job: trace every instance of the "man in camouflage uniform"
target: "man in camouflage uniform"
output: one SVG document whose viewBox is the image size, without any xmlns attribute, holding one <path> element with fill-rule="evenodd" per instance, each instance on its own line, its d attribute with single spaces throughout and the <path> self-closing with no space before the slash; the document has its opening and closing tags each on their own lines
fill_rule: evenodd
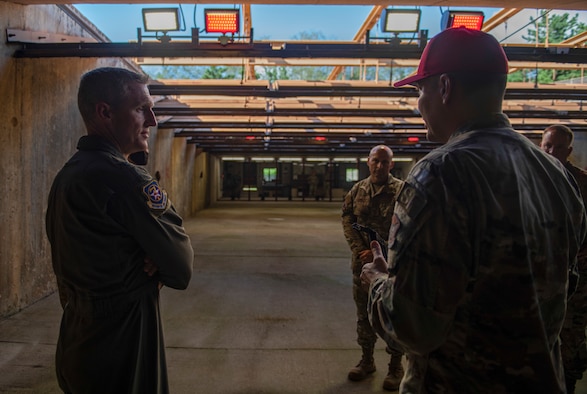
<svg viewBox="0 0 587 394">
<path fill-rule="evenodd" d="M 373 148 L 370 152 L 367 163 L 370 171 L 370 176 L 356 183 L 345 197 L 342 212 L 342 221 L 344 234 L 352 252 L 353 296 L 357 310 L 357 341 L 362 349 L 362 358 L 358 365 L 350 370 L 348 378 L 354 381 L 361 381 L 376 370 L 373 355 L 377 335 L 369 323 L 367 310 L 368 294 L 365 290 L 361 288 L 360 275 L 363 264 L 372 260 L 372 255 L 369 245 L 370 240 L 368 234 L 352 228 L 354 223 L 368 227 L 376 232 L 386 241 L 388 234 L 395 201 L 403 182 L 390 174 L 393 164 L 393 154 L 390 148 L 382 144 Z M 397 390 L 403 375 L 403 368 L 401 363 L 402 353 L 392 348 L 388 347 L 391 357 L 388 374 L 384 380 L 383 387 L 388 390 Z"/>
<path fill-rule="evenodd" d="M 361 278 L 370 288 L 370 317 L 372 325 L 381 336 L 397 341 L 405 350 L 408 362 L 399 393 L 566 393 L 559 337 L 565 315 L 569 271 L 575 269 L 577 253 L 587 231 L 585 213 L 579 192 L 569 173 L 528 139 L 515 131 L 502 111 L 509 62 L 499 43 L 489 33 L 463 28 L 452 28 L 439 33 L 426 46 L 416 74 L 394 85 L 414 84 L 419 90 L 418 107 L 428 129 L 428 139 L 443 144 L 419 161 L 410 172 L 397 200 L 390 230 L 388 264 L 384 259 L 377 243 L 372 243 L 374 262 L 364 266 Z"/>
<path fill-rule="evenodd" d="M 568 394 L 574 394 L 576 381 L 581 379 L 584 372 L 587 368 L 587 353 L 585 331 L 587 327 L 587 242 L 579 253 L 577 265 L 579 277 L 576 289 L 568 301 L 564 325 L 560 335 L 561 339 L 561 347 L 567 390 Z M 572 145 L 574 138 L 572 130 L 565 125 L 552 125 L 545 129 L 541 143 L 541 148 L 546 152 L 559 160 L 574 177 L 581 191 L 584 204 L 587 208 L 587 172 L 571 163 L 568 159 L 573 149 Z"/>
</svg>

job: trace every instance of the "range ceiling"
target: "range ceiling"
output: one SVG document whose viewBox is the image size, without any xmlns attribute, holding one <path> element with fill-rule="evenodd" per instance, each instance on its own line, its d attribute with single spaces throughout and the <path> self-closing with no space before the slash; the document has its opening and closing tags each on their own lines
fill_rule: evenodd
<svg viewBox="0 0 587 394">
<path fill-rule="evenodd" d="M 386 43 L 365 43 L 366 32 L 374 26 L 387 3 L 370 1 L 373 8 L 352 42 L 242 42 L 224 46 L 216 42 L 138 43 L 24 44 L 14 52 L 17 57 L 126 57 L 138 64 L 241 66 L 243 72 L 241 80 L 175 80 L 155 81 L 149 88 L 156 101 L 154 110 L 158 118 L 159 128 L 172 129 L 177 137 L 185 138 L 200 149 L 216 155 L 273 156 L 294 154 L 304 156 L 363 156 L 375 144 L 387 144 L 398 154 L 420 157 L 436 146 L 426 140 L 426 128 L 417 110 L 417 91 L 411 87 L 394 89 L 388 81 L 340 81 L 340 74 L 344 67 L 373 68 L 416 67 L 423 47 L 415 43 L 393 47 Z M 530 83 L 508 85 L 504 109 L 516 129 L 537 142 L 544 128 L 555 123 L 567 123 L 575 132 L 587 132 L 587 117 L 582 105 L 587 99 L 587 86 L 578 84 L 546 86 Z M 511 68 L 575 69 L 582 70 L 587 66 L 587 31 L 559 45 L 541 46 L 504 46 Z M 506 4 L 503 0 L 434 2 L 415 0 L 406 5 L 416 6 L 519 7 L 504 9 L 484 24 L 484 30 L 489 31 L 525 7 L 548 8 L 553 2 L 515 0 Z M 255 66 L 328 66 L 333 68 L 326 81 L 277 81 L 255 80 Z M 586 0 L 558 0 L 556 9 L 586 10 Z M 254 14 L 250 14 L 250 4 L 242 4 L 244 32 L 254 26 Z M 357 1 L 321 1 L 320 4 L 368 5 Z M 287 1 L 261 1 L 254 4 L 292 4 Z M 65 10 L 83 22 L 70 6 L 61 6 Z M 318 4 L 314 1 L 296 1 L 296 4 Z M 37 4 L 36 0 L 25 0 L 20 3 Z M 226 1 L 214 1 L 219 4 L 233 4 Z M 105 3 L 130 3 L 126 0 Z"/>
<path fill-rule="evenodd" d="M 209 152 L 221 155 L 271 155 L 290 154 L 340 156 L 361 156 L 376 144 L 387 144 L 398 154 L 417 156 L 424 154 L 437 145 L 426 141 L 426 129 L 417 109 L 417 91 L 412 88 L 393 89 L 388 83 L 349 81 L 318 82 L 282 81 L 275 83 L 264 81 L 225 81 L 221 86 L 216 82 L 201 81 L 183 84 L 180 80 L 150 86 L 151 94 L 158 98 L 154 110 L 159 119 L 159 128 L 172 128 L 178 137 L 187 137 L 188 141 Z M 503 111 L 510 117 L 515 128 L 532 140 L 539 141 L 543 129 L 554 123 L 565 123 L 578 132 L 587 132 L 586 114 L 582 104 L 587 101 L 587 86 L 552 86 L 537 88 L 530 84 L 509 84 Z M 180 97 L 183 105 L 178 107 L 175 97 Z"/>
</svg>

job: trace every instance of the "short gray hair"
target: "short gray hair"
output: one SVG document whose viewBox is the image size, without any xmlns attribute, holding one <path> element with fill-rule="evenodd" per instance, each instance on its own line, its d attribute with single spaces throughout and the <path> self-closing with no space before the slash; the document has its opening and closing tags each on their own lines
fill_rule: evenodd
<svg viewBox="0 0 587 394">
<path fill-rule="evenodd" d="M 104 102 L 116 108 L 125 98 L 130 84 L 133 83 L 147 84 L 149 80 L 148 76 L 125 69 L 112 67 L 104 67 L 91 70 L 82 76 L 78 92 L 78 107 L 83 119 L 86 123 L 93 118 L 96 103 Z"/>
</svg>

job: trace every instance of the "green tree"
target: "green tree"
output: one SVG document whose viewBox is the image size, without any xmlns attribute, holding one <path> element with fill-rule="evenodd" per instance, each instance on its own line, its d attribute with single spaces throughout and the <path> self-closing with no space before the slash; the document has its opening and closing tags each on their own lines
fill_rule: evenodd
<svg viewBox="0 0 587 394">
<path fill-rule="evenodd" d="M 237 67 L 213 66 L 209 66 L 202 75 L 202 79 L 236 79 L 241 77 L 242 70 Z"/>
<path fill-rule="evenodd" d="M 346 67 L 344 73 L 339 75 L 337 79 L 342 80 L 342 79 L 349 80 L 362 80 L 364 75 L 364 80 L 369 81 L 389 81 L 391 77 L 395 81 L 402 79 L 416 70 L 412 67 L 378 67 L 380 68 L 369 66 L 364 72 L 356 67 Z"/>
<path fill-rule="evenodd" d="M 325 80 L 333 69 L 333 67 L 321 66 L 303 66 L 299 67 L 293 67 L 288 71 L 289 79 L 296 80 L 319 81 Z M 321 31 L 311 31 L 309 32 L 301 32 L 293 36 L 292 39 L 298 41 L 319 41 L 327 39 Z"/>
<path fill-rule="evenodd" d="M 572 17 L 567 13 L 547 15 L 546 15 L 536 20 L 531 17 L 532 27 L 528 28 L 527 33 L 523 38 L 530 43 L 546 43 L 547 39 L 550 44 L 559 43 L 569 38 L 581 33 L 587 29 L 587 24 L 583 23 L 578 20 L 579 15 L 577 13 Z M 580 77 L 581 75 L 580 70 L 518 70 L 508 76 L 508 81 L 513 82 L 537 81 L 539 83 L 552 83 L 556 81 L 562 81 Z M 540 10 L 541 15 L 545 14 L 544 10 Z"/>
<path fill-rule="evenodd" d="M 545 43 L 548 35 L 548 43 L 559 43 L 584 31 L 587 29 L 587 25 L 578 20 L 579 15 L 575 14 L 572 18 L 567 12 L 562 14 L 553 14 L 548 17 L 545 17 L 540 18 L 537 23 L 527 30 L 528 35 L 523 37 L 528 43 L 535 43 L 538 35 L 538 43 Z M 547 23 L 547 19 L 548 18 L 548 26 Z"/>
<path fill-rule="evenodd" d="M 290 79 L 289 73 L 289 69 L 283 66 L 271 67 L 263 66 L 261 73 L 257 74 L 257 79 L 266 79 L 272 82 L 278 80 L 286 80 Z"/>
<path fill-rule="evenodd" d="M 204 68 L 201 66 L 172 66 L 168 65 L 158 66 L 148 66 L 142 66 L 142 68 L 151 78 L 156 79 L 200 79 L 204 72 Z"/>
</svg>

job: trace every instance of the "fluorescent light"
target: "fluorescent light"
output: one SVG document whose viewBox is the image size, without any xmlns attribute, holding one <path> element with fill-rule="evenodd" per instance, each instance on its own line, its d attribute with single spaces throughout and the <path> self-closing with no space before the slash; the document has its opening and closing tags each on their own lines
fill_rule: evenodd
<svg viewBox="0 0 587 394">
<path fill-rule="evenodd" d="M 148 32 L 159 32 L 176 31 L 180 29 L 179 20 L 179 12 L 178 8 L 151 8 L 147 9 L 142 9 L 144 29 Z"/>
<path fill-rule="evenodd" d="M 225 161 L 243 161 L 246 159 L 243 157 L 222 157 L 222 160 Z"/>
<path fill-rule="evenodd" d="M 299 157 L 281 157 L 280 156 L 279 161 L 288 162 L 300 161 L 301 163 L 302 159 Z"/>
<path fill-rule="evenodd" d="M 251 161 L 256 162 L 275 162 L 275 159 L 270 157 L 253 157 L 252 156 Z"/>
<path fill-rule="evenodd" d="M 405 157 L 395 157 L 391 160 L 394 162 L 411 162 L 415 160 L 413 158 Z"/>
</svg>

